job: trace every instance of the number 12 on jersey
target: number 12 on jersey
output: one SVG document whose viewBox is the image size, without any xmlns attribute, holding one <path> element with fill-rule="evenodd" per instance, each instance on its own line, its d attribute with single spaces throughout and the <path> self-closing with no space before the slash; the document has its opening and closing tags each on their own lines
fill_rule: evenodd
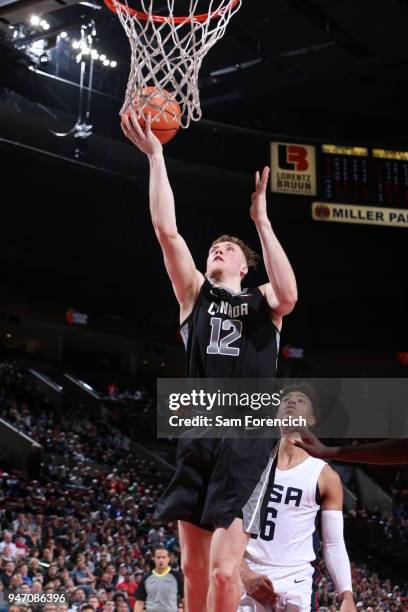
<svg viewBox="0 0 408 612">
<path fill-rule="evenodd" d="M 211 331 L 210 342 L 206 350 L 207 354 L 217 354 L 238 357 L 240 352 L 240 348 L 231 346 L 232 343 L 241 338 L 243 325 L 241 321 L 236 319 L 226 319 L 224 320 L 218 317 L 212 317 L 210 321 L 211 327 Z M 221 331 L 229 331 L 230 333 L 221 338 Z"/>
</svg>

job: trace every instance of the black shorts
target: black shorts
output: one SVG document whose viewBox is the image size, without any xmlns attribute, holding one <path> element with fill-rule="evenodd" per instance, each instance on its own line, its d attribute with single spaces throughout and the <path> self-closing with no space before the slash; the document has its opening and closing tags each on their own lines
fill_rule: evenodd
<svg viewBox="0 0 408 612">
<path fill-rule="evenodd" d="M 278 440 L 269 438 L 261 439 L 224 438 L 220 439 L 198 438 L 180 438 L 178 443 L 176 471 L 169 485 L 156 506 L 155 518 L 164 521 L 184 520 L 204 529 L 213 530 L 218 527 L 227 528 L 235 518 L 239 517 L 243 519 L 245 531 L 254 535 L 258 535 L 263 507 L 263 499 L 274 470 L 274 449 Z"/>
</svg>

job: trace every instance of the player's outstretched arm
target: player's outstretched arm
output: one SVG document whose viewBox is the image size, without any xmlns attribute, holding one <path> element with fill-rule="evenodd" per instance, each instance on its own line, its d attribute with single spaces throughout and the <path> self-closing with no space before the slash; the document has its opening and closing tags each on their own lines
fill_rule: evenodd
<svg viewBox="0 0 408 612">
<path fill-rule="evenodd" d="M 255 191 L 252 195 L 252 203 L 250 211 L 250 215 L 256 226 L 261 242 L 265 267 L 269 278 L 269 284 L 261 286 L 270 307 L 280 316 L 287 315 L 292 311 L 297 300 L 297 287 L 294 272 L 286 255 L 273 230 L 267 214 L 266 191 L 269 174 L 269 168 L 265 166 L 261 177 L 259 172 L 256 173 L 255 182 Z"/>
<path fill-rule="evenodd" d="M 151 129 L 151 117 L 147 118 L 145 130 L 140 126 L 134 113 L 129 114 L 124 113 L 121 118 L 121 127 L 127 138 L 148 156 L 150 168 L 150 182 L 149 186 L 150 204 L 150 211 L 154 229 L 163 252 L 166 269 L 172 283 L 174 291 L 181 308 L 181 318 L 184 319 L 195 302 L 204 277 L 196 268 L 191 254 L 184 240 L 177 230 L 174 199 L 173 194 L 168 178 L 161 143 L 153 133 Z"/>
<path fill-rule="evenodd" d="M 398 439 L 391 439 L 380 442 L 353 445 L 329 447 L 325 445 L 313 434 L 307 430 L 300 431 L 303 440 L 291 440 L 291 443 L 301 448 L 314 457 L 325 459 L 331 459 L 339 461 L 381 465 L 399 465 L 408 463 L 408 438 Z"/>
<path fill-rule="evenodd" d="M 323 545 L 323 555 L 327 569 L 342 599 L 340 612 L 357 612 L 353 597 L 351 571 L 350 563 L 343 535 L 344 527 L 342 508 L 343 508 L 343 487 L 339 476 L 330 466 L 326 465 L 321 472 L 318 483 L 321 500 L 321 525 Z"/>
</svg>

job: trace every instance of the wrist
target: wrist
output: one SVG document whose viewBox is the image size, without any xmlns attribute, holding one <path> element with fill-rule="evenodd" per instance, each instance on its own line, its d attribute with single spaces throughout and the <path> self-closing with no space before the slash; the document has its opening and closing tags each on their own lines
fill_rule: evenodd
<svg viewBox="0 0 408 612">
<path fill-rule="evenodd" d="M 150 154 L 147 155 L 150 163 L 152 164 L 156 162 L 161 161 L 164 159 L 163 152 L 163 150 Z"/>
<path fill-rule="evenodd" d="M 257 574 L 250 569 L 244 561 L 240 569 L 240 576 L 241 580 L 244 584 L 246 583 L 252 578 L 257 575 Z"/>
<path fill-rule="evenodd" d="M 326 458 L 331 459 L 332 459 L 336 458 L 340 451 L 340 447 L 339 446 L 336 446 L 332 447 L 327 447 L 328 449 Z"/>
<path fill-rule="evenodd" d="M 271 224 L 269 219 L 266 213 L 252 218 L 257 228 L 267 227 L 271 227 Z"/>
<path fill-rule="evenodd" d="M 354 602 L 353 593 L 350 591 L 344 591 L 341 595 L 342 602 L 343 601 L 347 601 Z"/>
</svg>

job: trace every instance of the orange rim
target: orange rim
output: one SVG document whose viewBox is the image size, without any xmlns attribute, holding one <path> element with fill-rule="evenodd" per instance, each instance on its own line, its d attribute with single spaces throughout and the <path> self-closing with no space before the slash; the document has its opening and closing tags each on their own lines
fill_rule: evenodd
<svg viewBox="0 0 408 612">
<path fill-rule="evenodd" d="M 191 17 L 187 16 L 171 17 L 166 16 L 152 15 L 151 18 L 155 23 L 163 23 L 168 22 L 176 24 L 180 24 L 186 22 L 193 22 L 191 21 L 204 22 L 209 18 L 212 19 L 217 19 L 230 9 L 233 9 L 241 0 L 231 0 L 228 5 L 217 10 L 210 14 L 206 13 L 195 15 Z M 121 2 L 117 2 L 121 10 L 142 21 L 147 21 L 150 17 L 148 13 L 134 9 L 123 4 Z M 108 8 L 113 12 L 117 12 L 117 8 L 112 0 L 104 0 Z"/>
</svg>

